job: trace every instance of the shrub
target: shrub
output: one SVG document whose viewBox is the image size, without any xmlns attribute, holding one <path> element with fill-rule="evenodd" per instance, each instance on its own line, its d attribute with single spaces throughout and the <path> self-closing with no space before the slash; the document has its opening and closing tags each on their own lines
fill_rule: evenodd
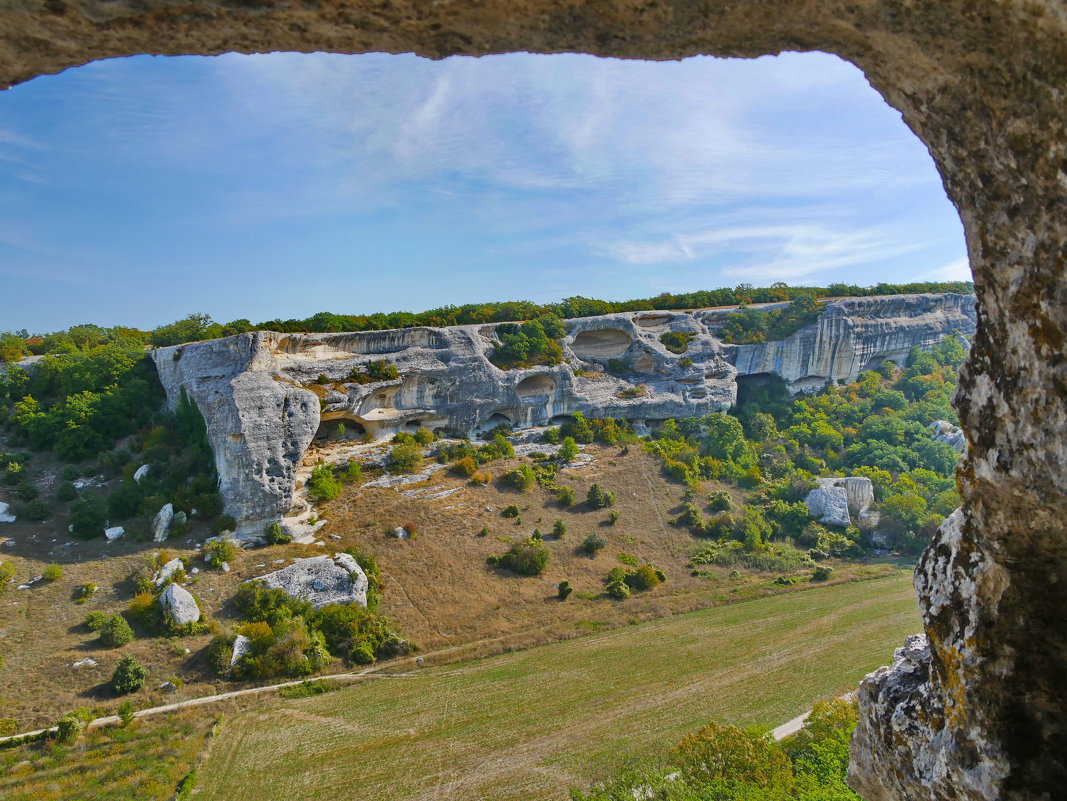
<svg viewBox="0 0 1067 801">
<path fill-rule="evenodd" d="M 531 466 L 527 464 L 522 464 L 514 470 L 507 474 L 506 480 L 513 486 L 521 491 L 526 491 L 536 484 L 537 478 Z"/>
<path fill-rule="evenodd" d="M 616 580 L 607 584 L 605 591 L 610 597 L 621 600 L 631 597 L 631 590 L 623 580 Z"/>
<path fill-rule="evenodd" d="M 23 501 L 32 501 L 37 497 L 38 491 L 35 485 L 28 481 L 24 480 L 17 484 L 14 491 L 17 498 Z"/>
<path fill-rule="evenodd" d="M 393 446 L 390 452 L 390 470 L 395 473 L 410 473 L 417 472 L 423 466 L 423 455 L 422 446 L 412 440 L 411 442 L 402 442 Z"/>
<path fill-rule="evenodd" d="M 107 622 L 109 617 L 105 612 L 98 610 L 93 610 L 87 614 L 83 622 L 86 627 L 92 631 L 99 631 Z"/>
<path fill-rule="evenodd" d="M 574 460 L 579 454 L 579 449 L 573 437 L 568 436 L 563 439 L 558 452 L 558 456 L 563 462 L 568 463 Z"/>
<path fill-rule="evenodd" d="M 293 598 L 280 589 L 270 589 L 260 581 L 242 582 L 238 587 L 233 599 L 235 608 L 242 619 L 255 622 L 272 622 L 288 617 L 302 616 L 306 619 L 315 613 L 313 607 L 306 601 Z"/>
<path fill-rule="evenodd" d="M 204 549 L 208 564 L 215 569 L 221 568 L 223 564 L 229 562 L 234 556 L 236 552 L 236 547 L 230 540 L 220 538 L 208 543 Z"/>
<path fill-rule="evenodd" d="M 132 701 L 126 700 L 118 707 L 118 715 L 124 726 L 128 726 L 135 718 L 135 707 Z"/>
<path fill-rule="evenodd" d="M 724 491 L 717 491 L 709 495 L 708 500 L 708 511 L 713 512 L 728 511 L 732 506 L 730 495 Z"/>
<path fill-rule="evenodd" d="M 275 545 L 288 544 L 293 542 L 293 537 L 291 533 L 282 527 L 278 521 L 273 521 L 266 524 L 264 528 L 264 537 L 269 545 Z"/>
<path fill-rule="evenodd" d="M 620 513 L 616 510 L 612 510 L 609 514 L 609 525 L 615 525 L 619 519 Z"/>
<path fill-rule="evenodd" d="M 640 563 L 636 557 L 626 553 L 618 553 L 617 558 L 620 563 L 636 567 L 640 565 Z"/>
<path fill-rule="evenodd" d="M 586 502 L 591 508 L 598 509 L 612 506 L 615 501 L 615 496 L 614 492 L 605 492 L 598 484 L 593 483 L 587 493 Z"/>
<path fill-rule="evenodd" d="M 100 629 L 99 634 L 101 642 L 108 647 L 120 647 L 134 640 L 134 633 L 125 618 L 118 614 L 110 616 Z"/>
<path fill-rule="evenodd" d="M 557 598 L 562 601 L 567 599 L 567 597 L 574 591 L 567 580 L 562 580 L 557 587 Z"/>
<path fill-rule="evenodd" d="M 512 504 L 504 507 L 501 512 L 501 516 L 505 518 L 517 518 L 521 512 L 516 505 Z"/>
<path fill-rule="evenodd" d="M 143 686 L 147 678 L 147 671 L 132 655 L 126 654 L 119 662 L 111 678 L 111 687 L 116 694 L 123 695 L 134 692 Z"/>
<path fill-rule="evenodd" d="M 558 519 L 553 522 L 552 533 L 556 539 L 561 539 L 566 535 L 567 527 L 562 519 Z"/>
<path fill-rule="evenodd" d="M 590 532 L 583 540 L 582 548 L 586 553 L 594 556 L 600 552 L 608 544 L 606 538 L 594 532 Z"/>
<path fill-rule="evenodd" d="M 833 568 L 828 566 L 820 565 L 814 569 L 811 579 L 813 581 L 825 581 L 829 579 L 833 571 Z"/>
<path fill-rule="evenodd" d="M 107 517 L 107 511 L 102 500 L 97 495 L 87 495 L 71 505 L 71 521 L 73 536 L 80 539 L 88 539 L 102 535 Z"/>
<path fill-rule="evenodd" d="M 424 427 L 419 427 L 413 436 L 417 443 L 424 446 L 431 444 L 435 438 L 433 432 Z"/>
<path fill-rule="evenodd" d="M 144 494 L 140 486 L 133 479 L 122 482 L 112 493 L 108 500 L 108 511 L 112 519 L 125 519 L 137 514 L 141 507 L 144 500 Z"/>
<path fill-rule="evenodd" d="M 0 593 L 3 593 L 15 573 L 15 568 L 11 563 L 0 562 Z"/>
<path fill-rule="evenodd" d="M 57 727 L 56 738 L 57 742 L 64 744 L 72 744 L 76 742 L 86 727 L 86 721 L 81 716 L 73 712 L 65 715 L 58 720 L 56 726 Z"/>
<path fill-rule="evenodd" d="M 687 350 L 692 339 L 696 336 L 696 332 L 692 331 L 680 331 L 676 332 L 668 332 L 661 335 L 660 340 L 669 351 L 676 354 L 682 354 Z"/>
<path fill-rule="evenodd" d="M 62 477 L 65 482 L 72 482 L 76 480 L 80 477 L 78 469 L 73 465 L 68 464 L 63 468 Z"/>
<path fill-rule="evenodd" d="M 646 591 L 653 588 L 662 582 L 662 572 L 657 570 L 653 565 L 646 564 L 633 571 L 626 577 L 625 581 L 627 585 L 636 591 Z"/>
<path fill-rule="evenodd" d="M 162 620 L 162 611 L 152 591 L 145 591 L 138 594 L 133 598 L 127 610 L 127 616 L 146 630 L 155 631 L 159 628 Z"/>
<path fill-rule="evenodd" d="M 472 456 L 466 456 L 459 459 L 452 464 L 450 468 L 452 472 L 468 479 L 472 478 L 478 471 L 478 464 Z"/>
<path fill-rule="evenodd" d="M 28 521 L 39 522 L 48 518 L 51 510 L 44 502 L 39 499 L 35 499 L 26 504 L 23 514 Z"/>
<path fill-rule="evenodd" d="M 51 582 L 57 581 L 63 578 L 64 573 L 62 568 L 59 564 L 51 563 L 44 568 L 43 575 L 44 580 Z"/>
<path fill-rule="evenodd" d="M 321 502 L 334 500 L 341 494 L 342 486 L 335 476 L 331 466 L 321 463 L 314 468 L 308 480 L 308 497 L 314 502 Z"/>
<path fill-rule="evenodd" d="M 362 477 L 362 464 L 359 462 L 354 460 L 349 462 L 348 463 L 343 473 L 345 480 L 356 481 Z"/>
<path fill-rule="evenodd" d="M 75 597 L 75 603 L 79 604 L 83 604 L 97 592 L 98 587 L 95 583 L 89 582 L 80 586 L 76 592 Z"/>
<path fill-rule="evenodd" d="M 230 672 L 232 652 L 232 644 L 226 636 L 220 635 L 216 635 L 209 644 L 206 650 L 206 654 L 207 660 L 218 676 L 225 676 Z"/>
<path fill-rule="evenodd" d="M 521 575 L 530 576 L 538 575 L 543 572 L 549 561 L 549 551 L 538 541 L 531 538 L 521 542 L 512 544 L 506 553 L 500 556 L 498 562 L 499 566 Z"/>
<path fill-rule="evenodd" d="M 568 486 L 561 486 L 557 492 L 557 501 L 559 505 L 565 508 L 569 508 L 575 504 L 576 500 L 575 492 L 573 488 Z"/>
</svg>

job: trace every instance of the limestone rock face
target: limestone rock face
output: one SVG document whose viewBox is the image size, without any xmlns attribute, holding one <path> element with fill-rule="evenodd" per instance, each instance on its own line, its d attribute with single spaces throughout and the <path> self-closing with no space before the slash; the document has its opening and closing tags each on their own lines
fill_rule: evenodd
<svg viewBox="0 0 1067 801">
<path fill-rule="evenodd" d="M 828 483 L 810 491 L 805 500 L 807 506 L 812 517 L 820 523 L 833 526 L 846 527 L 851 524 L 848 505 L 848 497 L 845 489 Z"/>
<path fill-rule="evenodd" d="M 169 533 L 170 527 L 174 519 L 174 512 L 172 503 L 166 503 L 159 511 L 153 520 L 152 527 L 153 542 L 162 542 L 166 540 Z"/>
<path fill-rule="evenodd" d="M 230 666 L 231 670 L 241 658 L 251 651 L 251 641 L 246 635 L 238 634 L 234 641 L 231 654 Z"/>
<path fill-rule="evenodd" d="M 357 604 L 365 607 L 367 603 L 368 578 L 351 554 L 339 553 L 332 557 L 324 556 L 298 559 L 286 567 L 255 579 L 274 589 L 281 589 L 292 597 L 308 601 L 317 609 L 330 604 Z"/>
<path fill-rule="evenodd" d="M 725 345 L 715 334 L 727 313 L 722 310 L 621 313 L 567 321 L 563 347 L 568 363 L 505 371 L 489 362 L 495 326 L 481 325 L 333 334 L 288 334 L 261 332 L 155 350 L 153 356 L 170 404 L 177 405 L 183 391 L 195 402 L 207 422 L 226 510 L 242 523 L 242 532 L 257 532 L 265 521 L 286 515 L 293 507 L 296 470 L 313 438 L 335 436 L 342 425 L 346 436 L 384 438 L 423 426 L 471 436 L 504 423 L 518 428 L 559 423 L 572 413 L 625 418 L 635 422 L 701 415 L 730 406 L 735 400 L 739 373 L 775 371 L 799 390 L 840 378 L 851 380 L 870 364 L 906 355 L 911 346 L 929 346 L 951 331 L 973 333 L 973 297 L 947 294 L 831 300 L 817 322 L 780 343 L 789 359 L 766 350 L 776 343 L 753 346 Z M 384 359 L 397 368 L 398 379 L 362 383 L 351 378 L 364 373 L 368 363 Z M 684 354 L 670 353 L 659 338 L 670 331 L 694 334 Z"/>
<path fill-rule="evenodd" d="M 768 373 L 784 377 L 792 391 L 814 390 L 823 386 L 829 381 L 854 381 L 860 372 L 876 368 L 883 360 L 903 365 L 911 348 L 929 346 L 955 330 L 968 335 L 974 332 L 976 315 L 973 296 L 950 294 L 927 294 L 851 298 L 830 302 L 815 324 L 782 341 L 737 346 L 730 360 L 741 375 Z"/>
<path fill-rule="evenodd" d="M 194 598 L 189 592 L 179 585 L 171 583 L 160 595 L 159 600 L 165 615 L 175 626 L 183 626 L 200 620 L 200 611 Z"/>
</svg>

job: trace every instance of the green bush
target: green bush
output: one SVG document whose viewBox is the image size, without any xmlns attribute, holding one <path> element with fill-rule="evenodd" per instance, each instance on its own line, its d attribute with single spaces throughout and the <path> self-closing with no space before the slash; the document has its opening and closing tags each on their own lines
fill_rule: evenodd
<svg viewBox="0 0 1067 801">
<path fill-rule="evenodd" d="M 15 567 L 10 563 L 0 562 L 0 595 L 6 590 L 7 586 L 15 574 Z"/>
<path fill-rule="evenodd" d="M 28 521 L 39 522 L 48 518 L 51 511 L 48 505 L 39 499 L 35 499 L 27 503 L 23 510 L 23 515 Z"/>
<path fill-rule="evenodd" d="M 123 520 L 138 514 L 144 501 L 144 493 L 140 485 L 130 479 L 119 484 L 108 499 L 108 510 L 111 518 Z"/>
<path fill-rule="evenodd" d="M 560 445 L 558 453 L 559 459 L 565 463 L 570 463 L 579 455 L 580 451 L 573 437 L 568 436 L 564 438 Z"/>
<path fill-rule="evenodd" d="M 51 563 L 44 568 L 43 575 L 44 580 L 51 582 L 57 581 L 63 578 L 64 573 L 62 568 L 59 564 Z"/>
<path fill-rule="evenodd" d="M 216 569 L 220 569 L 224 563 L 228 563 L 236 555 L 236 548 L 233 542 L 228 539 L 219 538 L 207 543 L 204 548 L 205 555 L 210 566 Z"/>
<path fill-rule="evenodd" d="M 394 473 L 414 473 L 421 469 L 424 462 L 422 446 L 412 440 L 411 442 L 402 442 L 393 446 L 390 452 L 390 471 Z"/>
<path fill-rule="evenodd" d="M 665 333 L 660 336 L 661 343 L 671 352 L 677 354 L 681 354 L 687 351 L 690 343 L 696 336 L 698 332 L 692 331 L 678 331 Z"/>
<path fill-rule="evenodd" d="M 334 500 L 341 494 L 342 484 L 336 479 L 332 466 L 325 464 L 321 464 L 314 467 L 308 481 L 308 497 L 314 502 L 322 502 Z"/>
<path fill-rule="evenodd" d="M 521 575 L 530 576 L 538 575 L 543 572 L 549 561 L 549 552 L 539 541 L 531 538 L 524 541 L 512 544 L 506 553 L 497 558 L 499 566 Z"/>
<path fill-rule="evenodd" d="M 38 495 L 38 490 L 35 485 L 28 481 L 21 481 L 15 488 L 14 493 L 18 499 L 26 502 L 34 500 Z"/>
<path fill-rule="evenodd" d="M 112 690 L 119 695 L 129 694 L 141 688 L 147 680 L 147 670 L 131 655 L 127 654 L 122 657 L 115 669 L 110 682 Z"/>
<path fill-rule="evenodd" d="M 537 483 L 537 478 L 531 466 L 527 464 L 521 464 L 514 470 L 507 474 L 506 479 L 508 483 L 521 491 L 529 489 Z"/>
<path fill-rule="evenodd" d="M 563 580 L 557 585 L 557 596 L 560 601 L 566 600 L 573 591 L 573 589 L 570 585 L 569 581 Z"/>
<path fill-rule="evenodd" d="M 501 512 L 501 516 L 505 518 L 517 518 L 521 512 L 515 504 L 511 504 L 504 507 Z"/>
<path fill-rule="evenodd" d="M 64 481 L 59 484 L 56 492 L 55 499 L 59 502 L 66 502 L 74 500 L 78 497 L 78 493 L 73 483 L 69 481 Z"/>
<path fill-rule="evenodd" d="M 102 500 L 97 495 L 86 495 L 71 505 L 71 521 L 73 536 L 80 539 L 87 539 L 102 536 L 107 516 L 107 511 Z"/>
<path fill-rule="evenodd" d="M 75 603 L 79 604 L 83 604 L 97 592 L 98 586 L 94 583 L 90 582 L 81 585 L 75 593 Z"/>
<path fill-rule="evenodd" d="M 833 568 L 828 566 L 820 565 L 814 569 L 811 580 L 820 582 L 828 580 L 833 572 Z"/>
<path fill-rule="evenodd" d="M 83 622 L 86 627 L 92 631 L 100 631 L 108 621 L 109 617 L 105 612 L 98 610 L 93 610 L 87 614 Z"/>
<path fill-rule="evenodd" d="M 618 521 L 620 517 L 620 513 L 616 510 L 610 510 L 609 517 L 608 521 L 609 525 L 615 525 Z"/>
<path fill-rule="evenodd" d="M 80 716 L 75 713 L 68 713 L 57 721 L 56 726 L 57 730 L 55 735 L 56 741 L 62 744 L 67 745 L 75 743 L 79 738 L 87 725 L 85 720 Z"/>
<path fill-rule="evenodd" d="M 118 707 L 118 715 L 124 726 L 129 726 L 135 718 L 136 709 L 132 701 L 126 700 Z"/>
<path fill-rule="evenodd" d="M 572 487 L 566 486 L 561 486 L 556 492 L 557 501 L 561 507 L 568 508 L 574 505 L 576 501 L 575 491 Z"/>
<path fill-rule="evenodd" d="M 348 463 L 343 473 L 345 480 L 354 481 L 358 481 L 362 475 L 362 465 L 360 462 L 353 460 Z"/>
<path fill-rule="evenodd" d="M 605 492 L 597 483 L 593 483 L 588 491 L 586 499 L 587 505 L 595 509 L 603 508 L 612 506 L 615 502 L 615 492 Z"/>
<path fill-rule="evenodd" d="M 276 545 L 289 544 L 293 542 L 293 537 L 291 533 L 282 527 L 278 521 L 271 521 L 264 526 L 264 537 L 269 545 Z"/>
<path fill-rule="evenodd" d="M 631 591 L 628 585 L 623 580 L 616 580 L 608 583 L 605 589 L 606 593 L 611 597 L 616 599 L 621 600 L 631 597 Z"/>
<path fill-rule="evenodd" d="M 120 647 L 134 640 L 134 632 L 123 616 L 116 614 L 110 617 L 100 629 L 99 634 L 101 642 L 108 647 Z"/>
<path fill-rule="evenodd" d="M 224 514 L 219 514 L 212 520 L 212 530 L 215 535 L 220 535 L 228 531 L 234 531 L 236 528 L 236 520 L 232 515 Z"/>
<path fill-rule="evenodd" d="M 603 536 L 594 532 L 590 532 L 583 540 L 582 549 L 589 555 L 596 555 L 607 546 L 608 542 Z"/>
<path fill-rule="evenodd" d="M 557 539 L 563 539 L 567 531 L 567 526 L 561 518 L 554 521 L 552 530 L 553 536 Z"/>
</svg>

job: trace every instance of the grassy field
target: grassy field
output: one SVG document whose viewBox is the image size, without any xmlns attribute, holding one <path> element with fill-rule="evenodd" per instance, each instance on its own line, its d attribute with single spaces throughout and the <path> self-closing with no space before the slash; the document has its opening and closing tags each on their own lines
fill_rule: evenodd
<svg viewBox="0 0 1067 801">
<path fill-rule="evenodd" d="M 272 703 L 226 720 L 207 749 L 194 797 L 232 801 L 287 801 L 292 798 L 457 799 L 564 799 L 569 786 L 585 785 L 625 757 L 659 750 L 710 719 L 769 728 L 803 712 L 813 700 L 853 688 L 865 673 L 890 660 L 894 647 L 920 626 L 909 575 L 903 573 L 891 578 L 836 585 L 687 614 L 488 659 L 432 668 L 307 699 Z"/>
</svg>

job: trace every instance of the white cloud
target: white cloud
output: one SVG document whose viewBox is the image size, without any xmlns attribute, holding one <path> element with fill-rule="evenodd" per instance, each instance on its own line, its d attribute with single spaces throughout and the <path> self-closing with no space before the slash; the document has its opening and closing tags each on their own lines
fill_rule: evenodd
<svg viewBox="0 0 1067 801">
<path fill-rule="evenodd" d="M 951 261 L 941 267 L 919 275 L 910 280 L 919 281 L 970 281 L 974 278 L 967 257 Z"/>
</svg>

